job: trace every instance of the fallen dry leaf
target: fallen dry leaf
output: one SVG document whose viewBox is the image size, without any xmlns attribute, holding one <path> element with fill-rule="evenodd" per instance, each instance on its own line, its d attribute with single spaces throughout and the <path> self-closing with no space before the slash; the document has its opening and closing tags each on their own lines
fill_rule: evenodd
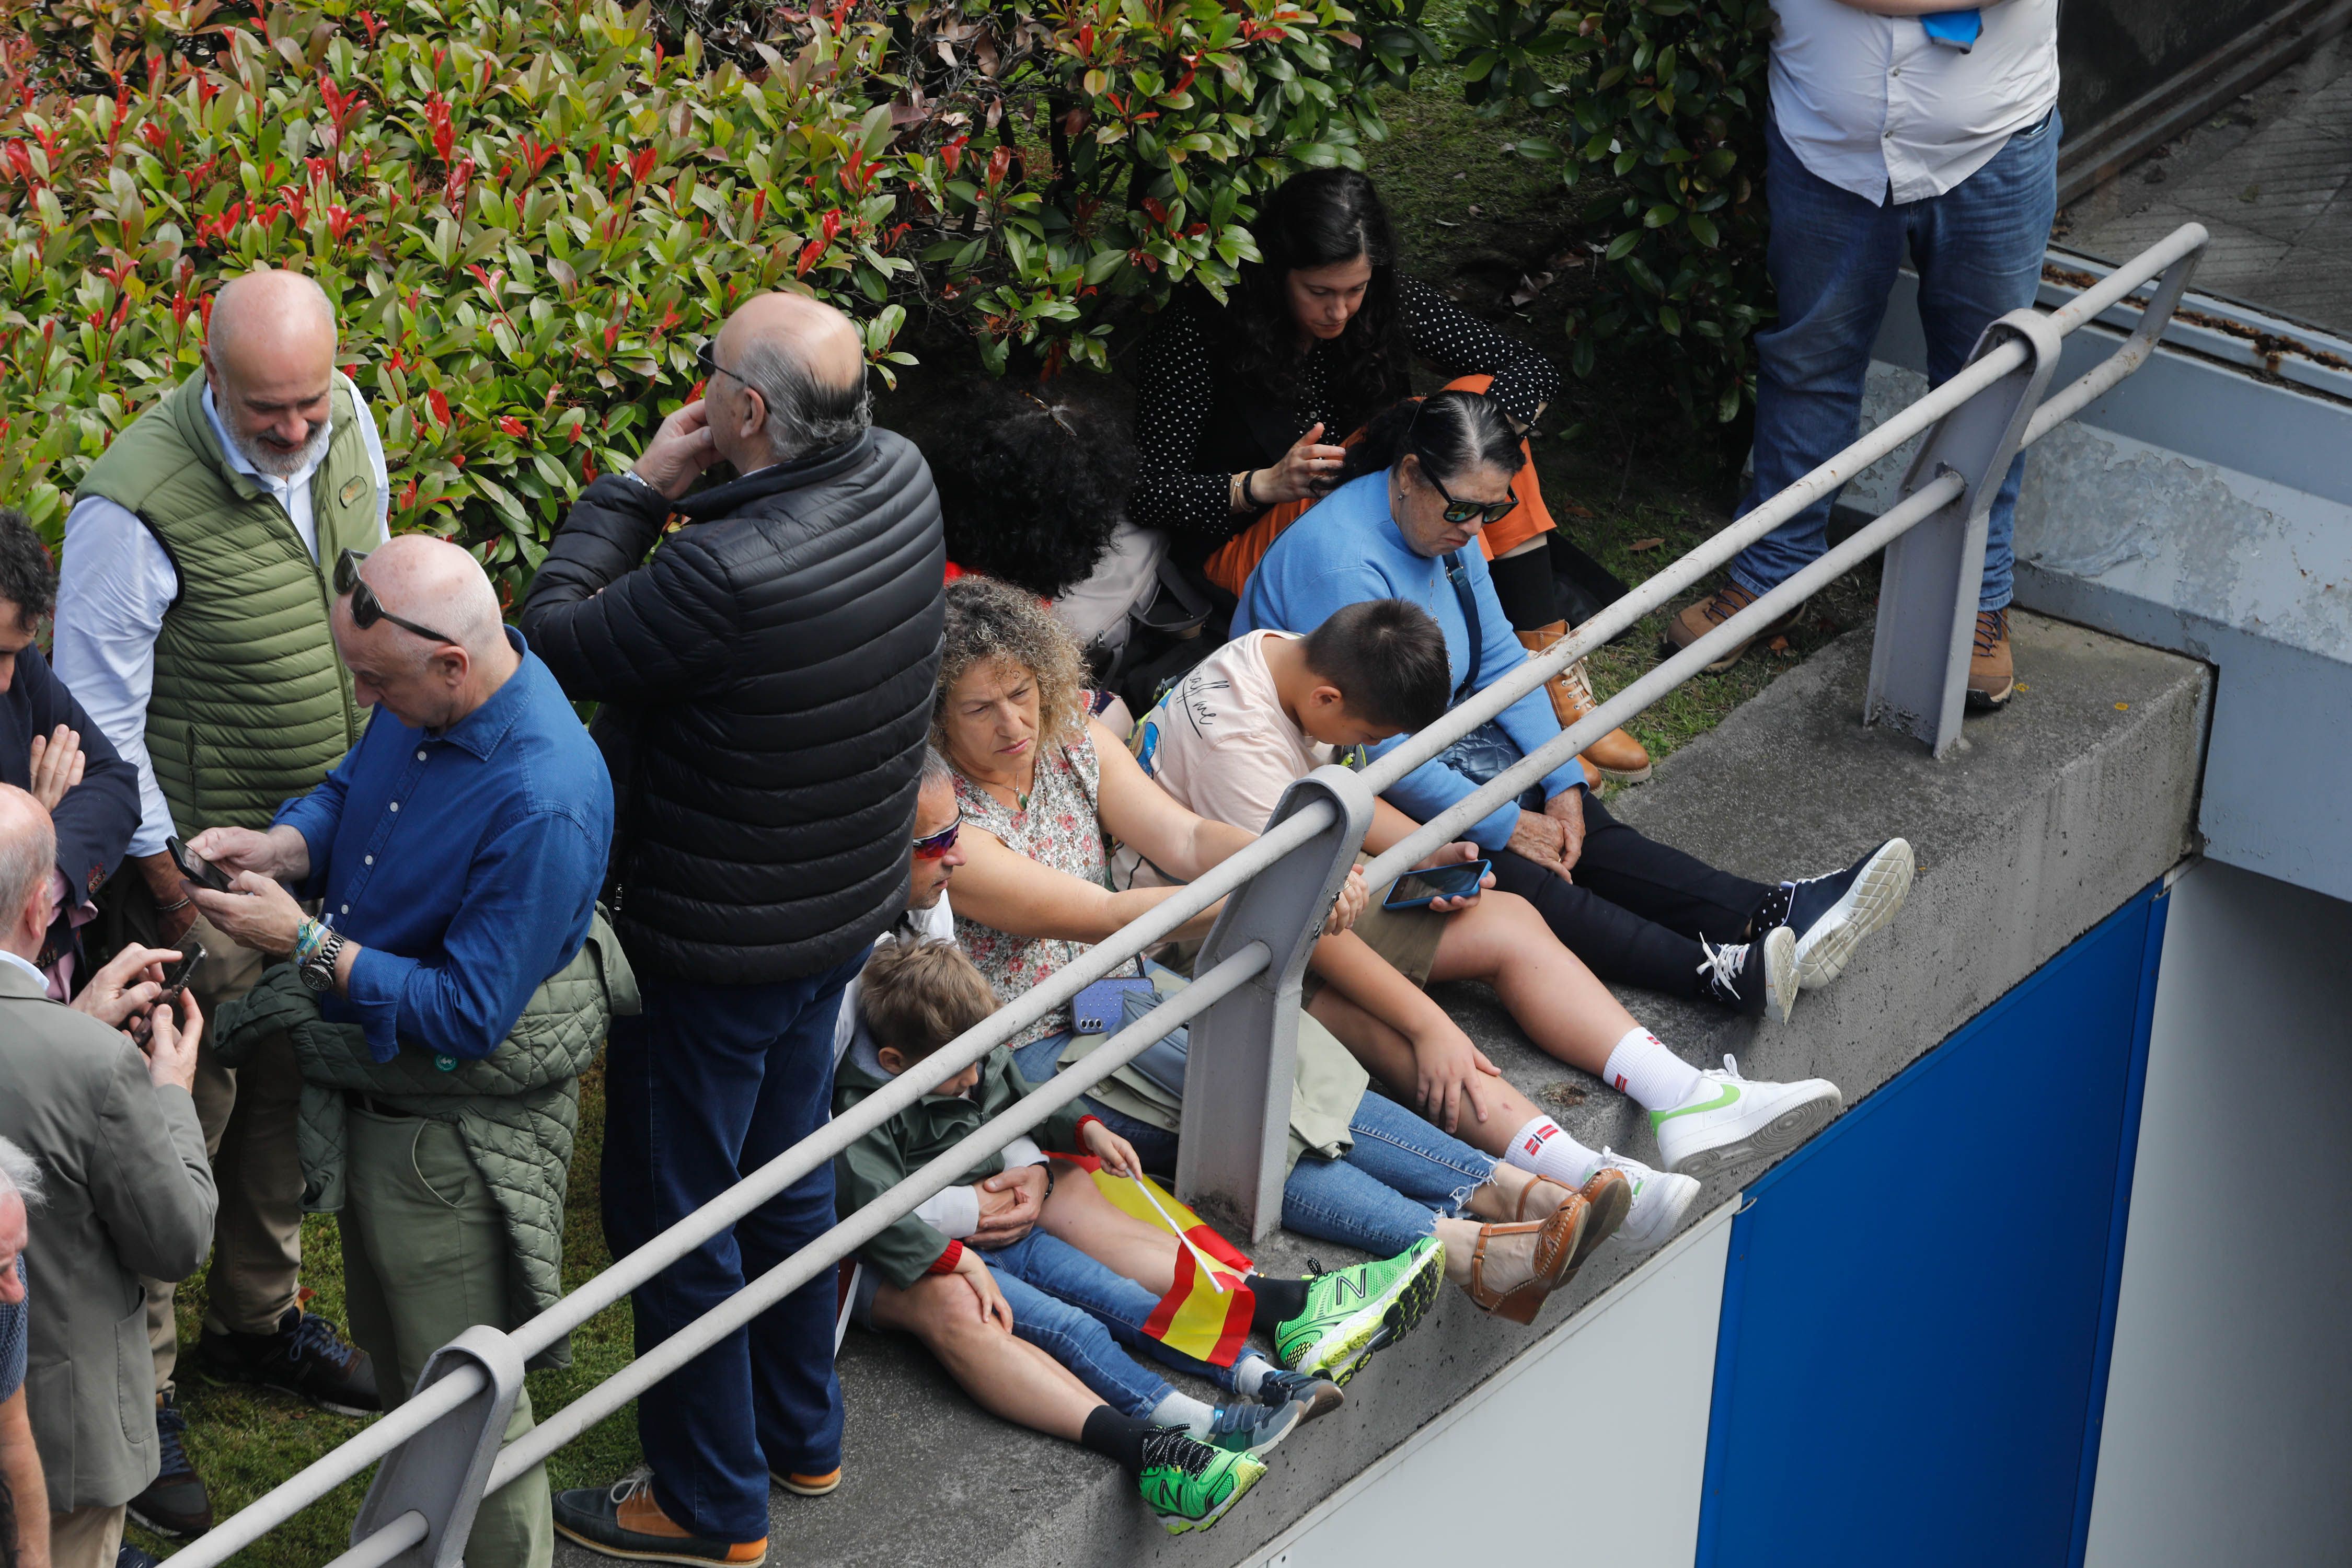
<svg viewBox="0 0 2352 1568">
<path fill-rule="evenodd" d="M 1631 552 L 1645 552 L 1660 547 L 1664 542 L 1663 537 L 1648 537 L 1634 541 L 1627 547 Z"/>
<path fill-rule="evenodd" d="M 1768 645 L 1768 650 L 1776 653 L 1785 653 L 1790 651 L 1790 645 L 1786 635 L 1775 637 Z"/>
<path fill-rule="evenodd" d="M 1473 217 L 1482 216 L 1482 207 L 1475 204 L 1472 204 L 1467 206 L 1466 213 Z"/>
<path fill-rule="evenodd" d="M 1552 280 L 1553 275 L 1547 271 L 1529 276 L 1523 273 L 1517 286 L 1507 297 L 1507 303 L 1514 307 L 1523 306 L 1534 300 Z"/>
<path fill-rule="evenodd" d="M 1557 1080 L 1545 1086 L 1539 1092 L 1543 1099 L 1563 1108 L 1574 1107 L 1584 1102 L 1587 1097 L 1585 1091 L 1569 1080 Z"/>
</svg>

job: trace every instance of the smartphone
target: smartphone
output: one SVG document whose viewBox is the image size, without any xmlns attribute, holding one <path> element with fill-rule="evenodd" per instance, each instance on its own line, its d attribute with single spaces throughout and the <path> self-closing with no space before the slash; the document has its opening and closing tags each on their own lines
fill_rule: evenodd
<svg viewBox="0 0 2352 1568">
<path fill-rule="evenodd" d="M 1490 868 L 1490 861 L 1481 859 L 1444 867 L 1413 871 L 1399 878 L 1392 885 L 1382 907 L 1391 910 L 1423 908 L 1433 900 L 1467 897 L 1479 892 L 1481 882 Z"/>
<path fill-rule="evenodd" d="M 186 941 L 180 944 L 183 957 L 165 970 L 159 1002 L 164 1004 L 174 1003 L 184 990 L 194 967 L 205 958 L 206 951 L 199 942 Z"/>
<path fill-rule="evenodd" d="M 195 855 L 175 836 L 167 838 L 167 849 L 183 876 L 192 882 L 213 890 L 226 892 L 234 890 L 230 876 L 215 864 Z"/>
</svg>

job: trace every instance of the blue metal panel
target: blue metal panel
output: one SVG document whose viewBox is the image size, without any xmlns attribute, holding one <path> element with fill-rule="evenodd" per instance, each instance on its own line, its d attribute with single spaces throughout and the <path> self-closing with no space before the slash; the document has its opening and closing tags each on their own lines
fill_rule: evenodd
<svg viewBox="0 0 2352 1568">
<path fill-rule="evenodd" d="M 1756 1184 L 1735 1228 L 1724 1294 L 1697 1556 L 1698 1564 L 2063 1564 L 2080 1558 L 2114 1311 L 2161 920 L 2154 889 L 2119 910 Z"/>
</svg>

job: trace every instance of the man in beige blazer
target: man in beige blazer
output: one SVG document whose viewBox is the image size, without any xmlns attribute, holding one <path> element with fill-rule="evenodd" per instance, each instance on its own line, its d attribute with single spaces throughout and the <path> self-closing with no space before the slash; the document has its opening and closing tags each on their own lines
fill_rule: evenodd
<svg viewBox="0 0 2352 1568">
<path fill-rule="evenodd" d="M 127 1503 L 158 1471 L 142 1275 L 177 1282 L 202 1265 L 211 1239 L 217 1198 L 190 1090 L 203 1020 L 191 998 L 158 1006 L 157 963 L 178 955 L 133 946 L 99 973 L 72 1007 L 48 1001 L 35 960 L 49 924 L 54 834 L 47 811 L 26 791 L 0 784 L 0 1132 L 40 1165 L 47 1201 L 34 1220 L 24 1255 L 33 1309 L 26 1397 L 48 1493 L 52 1568 L 114 1568 Z"/>
</svg>

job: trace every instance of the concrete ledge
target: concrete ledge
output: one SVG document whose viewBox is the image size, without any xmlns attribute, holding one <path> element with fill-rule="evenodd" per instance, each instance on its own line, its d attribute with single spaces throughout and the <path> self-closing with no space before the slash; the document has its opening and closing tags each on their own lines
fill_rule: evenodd
<svg viewBox="0 0 2352 1568">
<path fill-rule="evenodd" d="M 2191 847 L 2210 688 L 2206 666 L 2063 624 L 2019 615 L 2013 625 L 2023 691 L 2007 713 L 1970 721 L 1961 754 L 1938 765 L 1909 741 L 1859 725 L 1869 634 L 1852 635 L 1781 679 L 1612 807 L 1644 830 L 1759 880 L 1821 872 L 1899 832 L 1916 847 L 1921 871 L 1905 914 L 1830 990 L 1805 994 L 1790 1026 L 1755 1026 L 1688 1003 L 1634 993 L 1628 1004 L 1688 1059 L 1711 1064 L 1729 1050 L 1755 1078 L 1832 1077 L 1856 1103 L 2176 862 Z M 1637 1263 L 1612 1244 L 1531 1331 L 1489 1321 L 1450 1289 L 1415 1337 L 1353 1380 L 1347 1407 L 1285 1445 L 1254 1495 L 1210 1535 L 1171 1540 L 1150 1521 L 1115 1468 L 1078 1448 L 1011 1427 L 980 1413 L 917 1348 L 852 1331 L 841 1361 L 848 1414 L 845 1485 L 823 1500 L 775 1495 L 771 1562 L 923 1568 L 1046 1568 L 1244 1563 L 1336 1489 L 1622 1279 Z M 1631 1102 L 1530 1048 L 1482 987 L 1447 987 L 1446 1004 L 1520 1088 L 1538 1097 L 1563 1081 L 1591 1095 L 1559 1118 L 1590 1143 L 1655 1155 Z M 1259 1252 L 1269 1269 L 1352 1260 L 1339 1248 L 1280 1234 Z M 1715 1179 L 1692 1213 L 1708 1213 L 1763 1166 Z M 600 1561 L 560 1541 L 560 1564 Z"/>
</svg>

